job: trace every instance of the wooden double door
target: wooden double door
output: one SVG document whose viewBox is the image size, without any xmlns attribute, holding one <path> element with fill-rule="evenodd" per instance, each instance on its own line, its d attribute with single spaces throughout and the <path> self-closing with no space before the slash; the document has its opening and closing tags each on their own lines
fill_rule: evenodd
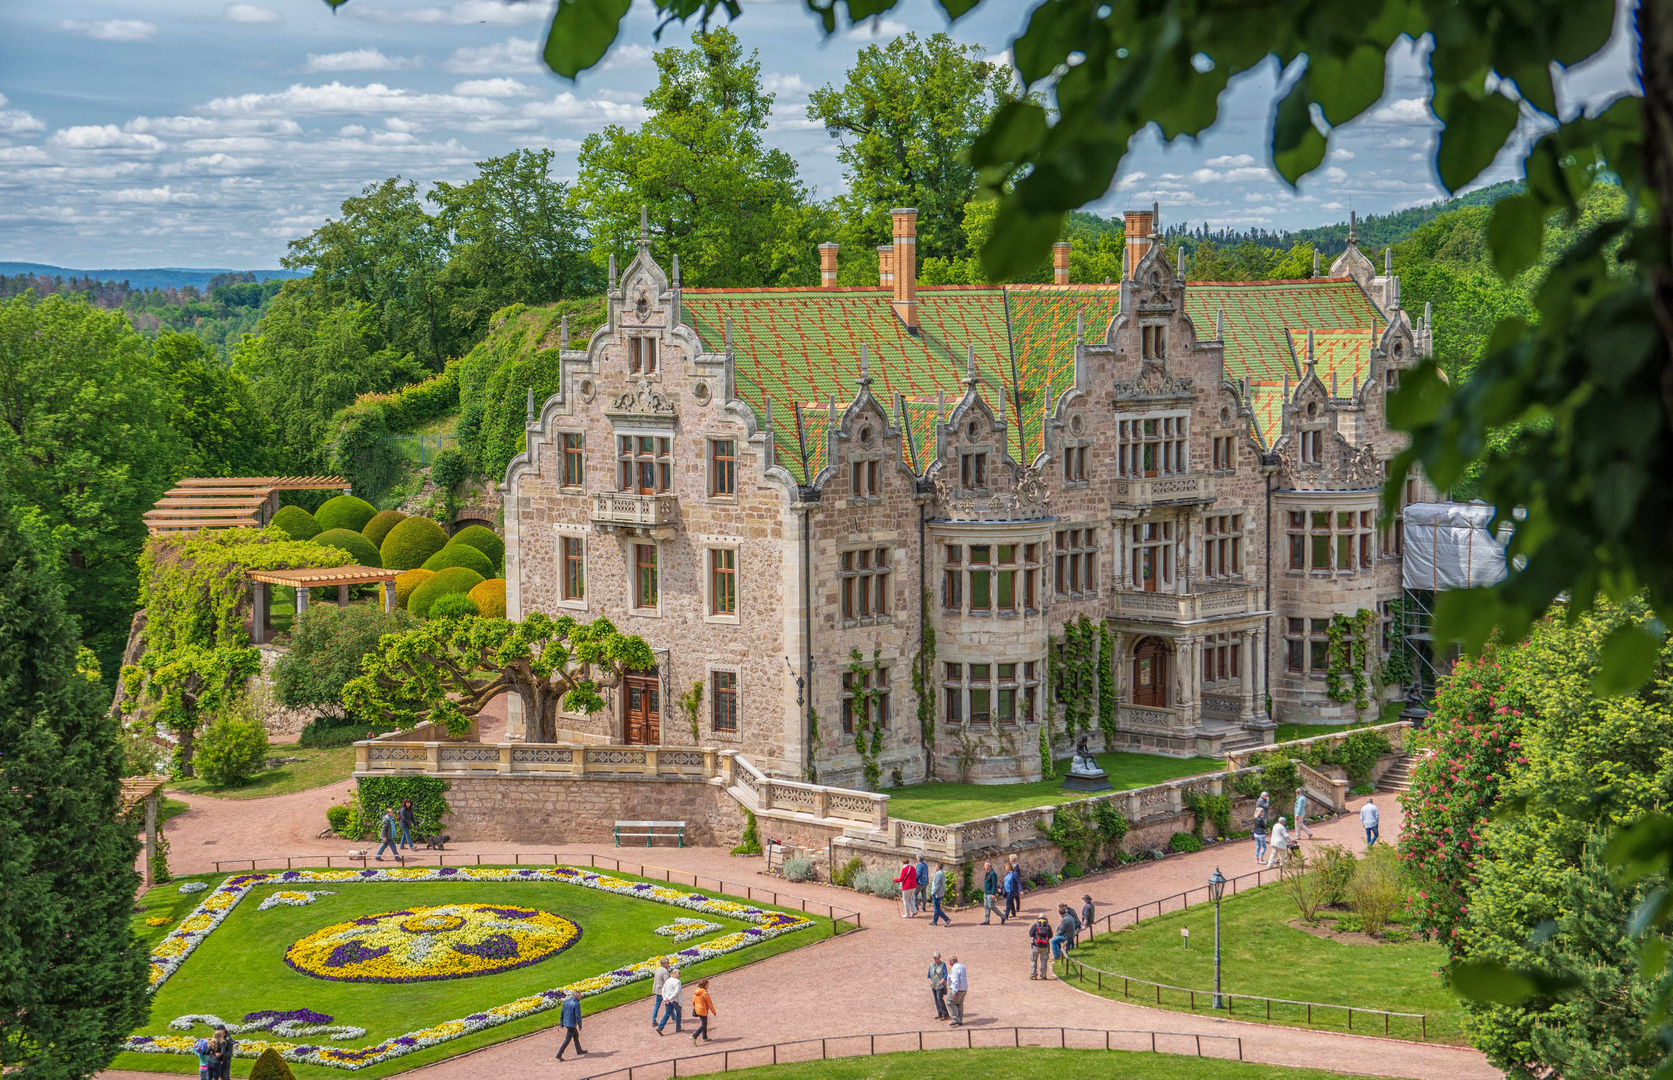
<svg viewBox="0 0 1673 1080">
<path fill-rule="evenodd" d="M 630 673 L 624 677 L 624 742 L 633 745 L 655 745 L 660 743 L 660 704 L 661 684 L 659 675 L 654 671 L 647 673 Z"/>
</svg>

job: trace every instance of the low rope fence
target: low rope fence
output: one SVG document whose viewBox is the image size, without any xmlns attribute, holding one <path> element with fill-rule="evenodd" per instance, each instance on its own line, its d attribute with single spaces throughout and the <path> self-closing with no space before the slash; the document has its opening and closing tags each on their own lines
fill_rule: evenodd
<svg viewBox="0 0 1673 1080">
<path fill-rule="evenodd" d="M 584 865 L 600 870 L 602 863 L 609 863 L 609 871 L 696 888 L 785 908 L 792 908 L 831 919 L 838 934 L 862 927 L 861 914 L 857 911 L 836 908 L 828 903 L 747 884 L 644 864 L 632 864 L 612 857 L 581 853 L 550 853 L 546 854 L 440 853 L 435 856 L 438 869 L 450 865 Z M 320 867 L 322 860 L 324 868 L 366 868 L 367 856 L 307 855 L 214 861 L 215 872 L 223 873 L 223 866 L 258 871 L 262 864 L 272 864 L 270 869 L 294 869 Z M 398 861 L 401 867 L 428 866 L 430 856 L 401 856 Z M 529 854 L 531 863 L 521 863 L 522 854 Z"/>
<path fill-rule="evenodd" d="M 1163 1006 L 1163 991 L 1186 996 L 1189 1009 L 1194 1012 L 1198 1006 L 1198 999 L 1206 999 L 1212 1009 L 1216 995 L 1224 1002 L 1224 1012 L 1229 1019 L 1235 1017 L 1234 1000 L 1256 1003 L 1252 1009 L 1246 1009 L 1245 1018 L 1260 1018 L 1260 1008 L 1264 1003 L 1264 1020 L 1271 1022 L 1273 1004 L 1288 1008 L 1298 1015 L 1304 1009 L 1304 1024 L 1315 1027 L 1314 1010 L 1334 1015 L 1346 1012 L 1348 1032 L 1355 1031 L 1354 1022 L 1357 1013 L 1361 1018 L 1360 1032 L 1374 1033 L 1374 1025 L 1368 1028 L 1363 1018 L 1382 1016 L 1384 1035 L 1391 1034 L 1391 1019 L 1418 1020 L 1421 1038 L 1427 1040 L 1427 1014 L 1402 1012 L 1355 1006 L 1291 1000 L 1244 994 L 1181 987 L 1154 982 L 1096 968 L 1065 956 L 1063 960 L 1065 972 L 1086 983 L 1090 972 L 1099 991 L 1103 993 L 1107 977 L 1112 993 L 1117 980 L 1121 983 L 1123 997 L 1131 999 L 1133 986 L 1154 989 L 1154 1005 Z M 1141 994 L 1141 1001 L 1151 995 Z M 1281 1012 L 1280 1022 L 1286 1019 Z"/>
<path fill-rule="evenodd" d="M 1095 920 L 1094 926 L 1102 925 L 1105 934 L 1120 927 L 1131 926 L 1148 917 L 1156 917 L 1169 912 L 1186 910 L 1192 903 L 1190 897 L 1199 892 L 1208 900 L 1209 889 L 1207 884 L 1166 897 L 1109 913 Z M 1281 865 L 1274 866 L 1228 879 L 1226 883 L 1227 895 L 1236 895 L 1240 885 L 1253 879 L 1253 884 L 1243 887 L 1254 888 L 1266 883 L 1266 875 L 1271 875 L 1271 880 L 1278 880 L 1282 871 Z M 1096 935 L 1089 926 L 1087 940 L 1092 940 Z M 1154 908 L 1154 916 L 1142 914 Z"/>
<path fill-rule="evenodd" d="M 1148 1031 L 1026 1026 L 1005 1028 L 965 1028 L 958 1034 L 945 1029 L 928 1032 L 914 1031 L 819 1038 L 703 1053 L 635 1065 L 591 1075 L 583 1080 L 669 1078 L 834 1058 L 862 1057 L 890 1053 L 944 1049 L 1038 1048 L 1124 1050 L 1187 1054 L 1227 1060 L 1243 1060 L 1241 1038 L 1234 1036 Z M 1041 1033 L 1041 1041 L 1022 1042 L 1023 1032 Z M 1220 1047 L 1223 1053 L 1204 1053 L 1204 1039 L 1211 1048 Z M 1050 1031 L 1059 1034 L 1055 1045 L 1048 1040 Z"/>
</svg>

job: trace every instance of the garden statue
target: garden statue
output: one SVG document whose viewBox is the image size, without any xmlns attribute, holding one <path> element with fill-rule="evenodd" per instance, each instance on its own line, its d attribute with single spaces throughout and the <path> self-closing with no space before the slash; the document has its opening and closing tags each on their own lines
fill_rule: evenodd
<svg viewBox="0 0 1673 1080">
<path fill-rule="evenodd" d="M 1078 740 L 1068 775 L 1064 783 L 1064 789 L 1083 792 L 1094 792 L 1111 790 L 1112 786 L 1106 772 L 1100 768 L 1087 746 L 1087 737 L 1083 734 Z"/>
</svg>

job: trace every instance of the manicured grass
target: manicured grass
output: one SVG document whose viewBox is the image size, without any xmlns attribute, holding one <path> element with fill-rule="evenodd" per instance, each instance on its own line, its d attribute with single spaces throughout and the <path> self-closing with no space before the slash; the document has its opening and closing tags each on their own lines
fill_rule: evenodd
<svg viewBox="0 0 1673 1080">
<path fill-rule="evenodd" d="M 136 937 L 148 950 L 154 947 L 174 928 L 175 924 L 192 912 L 208 893 L 182 894 L 179 887 L 190 881 L 202 881 L 214 889 L 226 875 L 211 874 L 175 877 L 172 881 L 144 891 L 135 905 L 146 910 L 134 914 L 131 921 Z M 158 928 L 147 925 L 146 920 L 165 916 L 171 920 Z"/>
<path fill-rule="evenodd" d="M 159 825 L 182 813 L 187 812 L 190 808 L 189 804 L 180 800 L 168 798 L 165 796 L 160 798 L 158 807 L 159 819 Z"/>
<path fill-rule="evenodd" d="M 174 781 L 170 789 L 193 794 L 238 800 L 293 793 L 326 785 L 348 778 L 353 773 L 355 754 L 353 746 L 332 748 L 306 748 L 291 744 L 275 744 L 269 749 L 270 757 L 303 757 L 303 761 L 263 770 L 247 783 L 236 787 L 214 787 L 201 778 Z M 320 827 L 325 828 L 323 818 Z"/>
<path fill-rule="evenodd" d="M 733 1070 L 725 1075 L 743 1080 L 967 1080 L 971 1077 L 1003 1077 L 1007 1080 L 1147 1080 L 1338 1080 L 1341 1074 L 1322 1070 L 1293 1068 L 1163 1053 L 1020 1047 L 1016 1049 L 965 1049 L 890 1053 Z M 1216 1052 L 1205 1038 L 1204 1052 Z M 840 1044 L 833 1040 L 831 1052 L 840 1052 Z M 978 1040 L 982 1029 L 973 1029 Z"/>
<path fill-rule="evenodd" d="M 1059 762 L 1057 777 L 1028 784 L 985 785 L 945 782 L 912 785 L 887 789 L 890 816 L 911 821 L 942 825 L 1088 797 L 1085 793 L 1062 790 L 1069 761 Z M 1127 752 L 1111 752 L 1096 755 L 1116 791 L 1153 785 L 1177 778 L 1224 770 L 1222 759 L 1197 757 L 1181 759 Z"/>
<path fill-rule="evenodd" d="M 1319 1003 L 1426 1014 L 1428 1040 L 1464 1044 L 1461 1005 L 1435 973 L 1447 960 L 1443 947 L 1415 940 L 1398 944 L 1356 945 L 1327 940 L 1291 927 L 1297 910 L 1279 885 L 1269 885 L 1227 898 L 1222 905 L 1222 983 L 1223 991 Z M 1108 972 L 1197 991 L 1195 1012 L 1209 1012 L 1213 982 L 1214 909 L 1206 903 L 1140 923 L 1134 929 L 1099 936 L 1095 941 L 1074 950 L 1075 959 Z M 1342 1010 L 1313 1010 L 1314 1028 L 1347 1031 L 1347 1015 Z M 1264 1004 L 1239 1000 L 1232 1003 L 1232 1018 L 1264 1022 Z M 1305 1009 L 1274 1004 L 1271 1022 L 1304 1026 Z M 1419 1039 L 1419 1021 L 1393 1018 L 1388 1034 L 1400 1038 Z M 1383 1018 L 1355 1012 L 1354 1031 L 1382 1035 Z M 1187 994 L 1163 990 L 1159 1007 L 1191 1012 Z M 1129 991 L 1134 1002 L 1156 1007 L 1156 989 L 1134 984 Z M 1105 975 L 1102 993 L 1106 997 L 1123 998 L 1123 983 Z M 1097 993 L 1092 973 L 1075 986 Z M 1190 948 L 1182 946 L 1181 927 L 1190 928 Z"/>
<path fill-rule="evenodd" d="M 207 1013 L 235 1020 L 257 1010 L 311 1009 L 367 1030 L 367 1035 L 338 1045 L 362 1046 L 685 947 L 651 932 L 693 912 L 669 905 L 627 898 L 557 882 L 445 882 L 302 884 L 291 888 L 336 891 L 307 907 L 277 907 L 258 912 L 262 898 L 281 885 L 254 889 L 155 994 L 150 1021 L 136 1033 L 164 1034 L 177 1016 Z M 581 926 L 581 938 L 560 954 L 529 966 L 481 976 L 399 984 L 338 982 L 305 975 L 284 963 L 289 945 L 323 927 L 359 917 L 417 906 L 451 903 L 510 904 L 550 911 Z M 299 1080 L 386 1076 L 553 1025 L 559 1017 L 553 1009 L 354 1072 L 320 1066 L 291 1065 Z M 687 968 L 692 981 L 832 936 L 831 921 L 816 918 L 813 926 Z M 179 898 L 177 884 L 147 894 L 147 912 L 135 916 L 135 927 L 151 945 L 170 929 L 145 927 L 144 921 L 174 902 L 181 917 L 208 893 Z M 195 1071 L 195 1059 L 185 1055 L 122 1053 L 111 1067 L 182 1073 Z M 584 1000 L 589 1014 L 649 995 L 648 978 Z M 753 924 L 706 914 L 699 917 L 722 926 L 711 937 Z M 236 1076 L 247 1076 L 254 1059 L 239 1058 L 233 1063 Z M 226 874 L 205 879 L 217 885 Z"/>
<path fill-rule="evenodd" d="M 1356 725 L 1350 724 L 1308 724 L 1282 723 L 1277 726 L 1275 733 L 1275 743 L 1281 743 L 1331 734 L 1347 730 Z"/>
</svg>

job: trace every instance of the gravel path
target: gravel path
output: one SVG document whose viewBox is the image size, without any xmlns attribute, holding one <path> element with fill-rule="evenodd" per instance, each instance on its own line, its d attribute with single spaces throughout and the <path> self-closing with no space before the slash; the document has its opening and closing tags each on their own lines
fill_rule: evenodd
<svg viewBox="0 0 1673 1080">
<path fill-rule="evenodd" d="M 1256 869 L 1251 841 L 1240 841 L 1026 894 L 1021 919 L 983 927 L 980 910 L 955 913 L 951 927 L 931 927 L 927 918 L 901 919 L 897 903 L 817 884 L 785 885 L 785 891 L 862 912 L 865 930 L 777 956 L 714 978 L 710 986 L 719 1012 L 712 1022 L 713 1043 L 696 1049 L 686 1037 L 658 1036 L 648 1027 L 650 1004 L 640 1001 L 588 1018 L 583 1036 L 592 1053 L 560 1064 L 553 1059 L 558 1040 L 549 1029 L 416 1070 L 421 1080 L 498 1080 L 508 1074 L 570 1080 L 666 1058 L 800 1039 L 901 1031 L 941 1032 L 922 976 L 932 950 L 963 959 L 972 985 L 965 1011 L 978 1042 L 983 1030 L 1031 1025 L 1237 1035 L 1246 1060 L 1417 1080 L 1489 1080 L 1500 1075 L 1473 1049 L 1269 1026 L 1145 1008 L 1083 993 L 1067 983 L 1029 981 L 1027 931 L 1033 916 L 1090 893 L 1102 912 L 1168 898 L 1202 885 L 1217 865 L 1229 878 Z M 326 805 L 346 797 L 349 781 L 313 791 L 243 802 L 187 796 L 193 809 L 168 823 L 176 872 L 213 870 L 213 860 L 285 855 L 343 853 L 351 846 L 340 840 L 319 840 Z M 760 860 L 735 858 L 715 848 L 614 849 L 606 845 L 568 845 L 565 854 L 596 854 L 774 889 L 784 883 L 759 875 Z M 1354 799 L 1348 815 L 1315 826 L 1316 837 L 1363 848 Z M 551 846 L 496 843 L 459 849 L 459 854 L 547 855 Z M 1400 813 L 1393 796 L 1378 796 L 1386 839 L 1398 837 Z M 155 1074 L 106 1072 L 110 1080 L 142 1080 Z"/>
</svg>

